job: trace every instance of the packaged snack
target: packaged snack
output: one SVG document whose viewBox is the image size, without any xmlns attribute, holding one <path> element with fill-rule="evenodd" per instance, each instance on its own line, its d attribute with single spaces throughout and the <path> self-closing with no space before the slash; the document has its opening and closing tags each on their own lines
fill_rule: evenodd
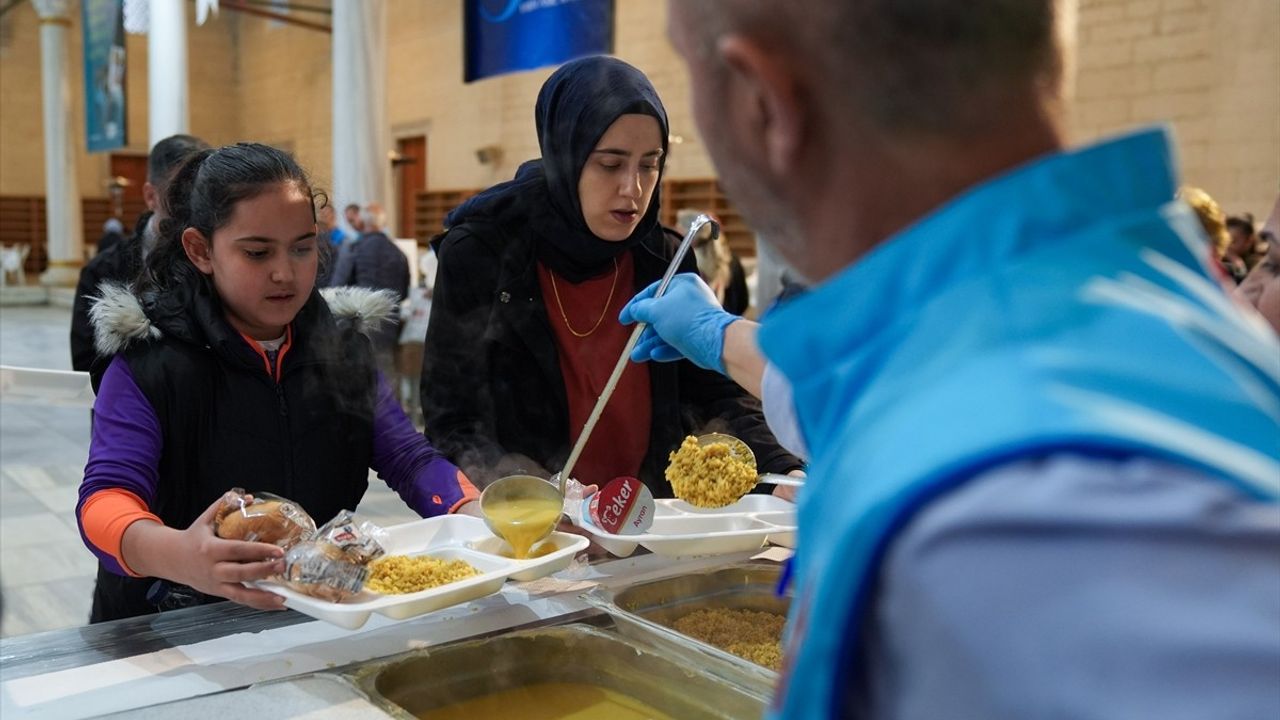
<svg viewBox="0 0 1280 720">
<path fill-rule="evenodd" d="M 241 488 L 235 488 L 224 495 L 222 501 L 223 505 L 215 518 L 215 534 L 220 538 L 269 543 L 287 549 L 310 537 L 316 530 L 314 521 L 300 506 L 286 499 L 268 494 L 247 496 Z"/>
<path fill-rule="evenodd" d="M 372 522 L 358 522 L 350 511 L 344 510 L 314 533 L 308 540 L 292 547 L 285 555 L 285 571 L 282 579 L 290 587 L 305 594 L 334 602 L 340 602 L 360 592 L 369 576 L 368 564 L 386 553 L 381 540 L 385 539 L 387 532 Z"/>
<path fill-rule="evenodd" d="M 337 546 L 344 552 L 349 561 L 361 564 L 366 564 L 386 553 L 381 542 L 387 537 L 386 531 L 374 523 L 367 521 L 357 522 L 352 511 L 344 510 L 315 532 L 315 539 Z"/>
<path fill-rule="evenodd" d="M 302 593 L 333 602 L 340 602 L 360 592 L 369 573 L 368 569 L 364 564 L 352 562 L 341 547 L 321 540 L 312 540 L 297 544 L 286 553 L 283 579 L 288 586 Z"/>
</svg>

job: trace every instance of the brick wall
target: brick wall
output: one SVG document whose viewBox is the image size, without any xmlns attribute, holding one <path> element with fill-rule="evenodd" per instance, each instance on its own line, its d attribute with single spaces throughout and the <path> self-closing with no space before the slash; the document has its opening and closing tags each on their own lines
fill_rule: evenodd
<svg viewBox="0 0 1280 720">
<path fill-rule="evenodd" d="M 1250 211 L 1262 221 L 1280 190 L 1280 37 L 1280 3 L 1268 0 L 1078 0 L 1077 74 L 1068 125 L 1074 141 L 1084 141 L 1149 123 L 1167 122 L 1174 132 L 1185 182 L 1205 188 L 1229 213 Z"/>
<path fill-rule="evenodd" d="M 227 109 L 237 122 L 238 139 L 272 144 L 291 151 L 312 175 L 314 184 L 321 189 L 331 188 L 332 81 L 330 36 L 326 33 L 224 10 L 222 16 L 224 22 L 230 21 L 234 27 L 235 69 L 236 85 L 233 105 Z M 310 21 L 324 18 L 304 13 L 299 16 Z"/>
<path fill-rule="evenodd" d="M 461 3 L 449 1 L 392 0 L 388 1 L 388 117 L 394 135 L 428 134 L 428 186 L 434 188 L 479 188 L 510 177 L 520 162 L 537 154 L 531 110 L 539 87 L 552 70 L 537 70 L 464 85 L 461 80 L 462 36 Z M 188 11 L 191 131 L 218 145 L 240 139 L 276 143 L 293 151 L 323 187 L 332 187 L 330 36 L 225 10 L 203 27 L 195 27 L 194 12 Z M 5 15 L 0 52 L 0 102 L 5 120 L 0 126 L 0 195 L 42 195 L 44 170 L 39 91 L 40 80 L 38 19 L 32 6 L 26 2 Z M 672 150 L 671 177 L 703 177 L 711 174 L 710 164 L 700 144 L 687 107 L 687 78 L 665 38 L 665 3 L 648 0 L 617 0 L 617 54 L 649 72 L 671 115 L 673 133 L 685 141 Z M 129 151 L 147 151 L 147 44 L 144 36 L 128 36 Z M 84 197 L 102 196 L 108 169 L 106 155 L 87 155 L 82 142 L 78 163 Z M 79 14 L 74 14 L 70 38 L 73 98 L 77 137 L 83 134 Z M 475 149 L 493 144 L 504 149 L 501 162 L 484 166 L 475 159 Z"/>
<path fill-rule="evenodd" d="M 1280 4 L 1273 0 L 1076 0 L 1079 25 L 1068 127 L 1073 141 L 1081 142 L 1148 122 L 1169 121 L 1174 130 L 1187 181 L 1204 187 L 1230 211 L 1264 215 L 1280 185 L 1280 42 L 1273 36 L 1280 25 Z M 510 177 L 520 162 L 537 154 L 531 111 L 548 68 L 463 85 L 461 4 L 455 0 L 388 0 L 388 118 L 393 136 L 428 135 L 428 189 L 479 188 Z M 201 29 L 190 12 L 191 130 L 217 144 L 245 138 L 280 144 L 294 151 L 322 187 L 332 187 L 330 37 L 323 34 L 225 10 Z M 24 2 L 0 19 L 0 195 L 42 195 L 44 191 L 40 108 L 38 23 L 33 7 Z M 657 0 L 616 0 L 617 55 L 647 71 L 665 102 L 674 134 L 684 140 L 673 148 L 668 172 L 673 179 L 707 177 L 714 174 L 691 118 L 686 71 L 665 39 L 666 4 Z M 130 150 L 146 151 L 146 40 L 129 36 Z M 79 164 L 81 191 L 85 197 L 103 196 L 107 155 L 88 156 L 82 149 Z M 77 137 L 83 137 L 78 11 L 71 27 L 71 76 Z M 474 150 L 493 144 L 504 150 L 500 163 L 481 165 Z"/>
<path fill-rule="evenodd" d="M 388 10 L 388 116 L 394 133 L 415 134 L 427 127 L 428 143 L 428 189 L 480 188 L 511 177 L 520 163 L 538 155 L 532 111 L 539 88 L 553 69 L 543 69 L 483 80 L 466 86 L 462 82 L 463 33 L 461 3 L 391 0 Z M 690 115 L 687 73 L 666 38 L 666 3 L 652 0 L 616 0 L 615 54 L 645 71 L 654 84 L 669 113 L 672 133 L 685 141 L 673 147 L 668 173 L 672 178 L 705 177 L 713 174 Z M 503 149 L 501 162 L 484 166 L 475 158 L 475 149 L 493 144 Z"/>
<path fill-rule="evenodd" d="M 0 145 L 0 195 L 41 196 L 45 193 L 39 20 L 32 3 L 20 3 L 0 19 Z M 231 142 L 238 136 L 237 111 L 232 100 L 235 84 L 232 24 L 216 21 L 197 28 L 193 11 L 188 11 L 191 131 L 215 143 Z M 77 149 L 77 170 L 82 198 L 105 197 L 109 170 L 109 153 L 88 154 L 85 144 L 81 14 L 79 3 L 71 3 L 71 26 L 68 30 L 68 63 L 73 140 Z M 147 37 L 127 35 L 128 146 L 119 152 L 145 153 L 149 149 L 147 67 Z"/>
</svg>

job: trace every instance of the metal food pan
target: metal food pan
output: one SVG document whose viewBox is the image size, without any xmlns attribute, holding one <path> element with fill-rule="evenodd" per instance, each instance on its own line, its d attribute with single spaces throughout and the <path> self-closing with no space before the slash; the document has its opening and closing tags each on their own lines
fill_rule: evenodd
<svg viewBox="0 0 1280 720">
<path fill-rule="evenodd" d="M 613 616 L 619 631 L 653 645 L 679 657 L 686 663 L 697 663 L 716 674 L 760 692 L 770 692 L 777 679 L 776 672 L 678 632 L 673 628 L 676 620 L 696 610 L 717 608 L 767 612 L 786 616 L 790 607 L 791 598 L 775 594 L 782 572 L 781 565 L 760 563 L 742 563 L 708 571 L 674 576 L 613 590 L 598 588 L 585 595 L 584 599 Z"/>
<path fill-rule="evenodd" d="M 629 696 L 671 717 L 683 720 L 758 718 L 764 713 L 766 699 L 692 666 L 685 666 L 666 652 L 629 638 L 578 623 L 516 632 L 419 651 L 357 671 L 356 682 L 376 701 L 397 717 L 430 717 L 430 713 L 465 701 L 529 685 L 566 682 L 601 687 Z M 524 717 L 522 708 L 512 708 L 509 717 Z"/>
</svg>

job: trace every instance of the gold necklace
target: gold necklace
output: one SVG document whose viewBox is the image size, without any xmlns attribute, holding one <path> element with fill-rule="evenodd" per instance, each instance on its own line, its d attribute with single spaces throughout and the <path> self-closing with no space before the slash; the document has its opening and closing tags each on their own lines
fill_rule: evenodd
<svg viewBox="0 0 1280 720">
<path fill-rule="evenodd" d="M 616 257 L 613 261 L 615 272 L 609 295 L 601 314 L 591 329 L 584 333 L 578 332 L 572 327 L 565 311 L 559 294 L 554 271 L 549 271 L 554 295 L 566 327 L 573 336 L 580 338 L 585 338 L 591 335 L 599 328 L 608 312 L 615 292 L 619 274 L 619 267 Z"/>
</svg>

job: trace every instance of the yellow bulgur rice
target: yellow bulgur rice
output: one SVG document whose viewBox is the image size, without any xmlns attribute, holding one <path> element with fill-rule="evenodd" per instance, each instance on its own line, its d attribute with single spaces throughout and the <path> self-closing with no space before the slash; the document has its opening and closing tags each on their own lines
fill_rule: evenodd
<svg viewBox="0 0 1280 720">
<path fill-rule="evenodd" d="M 474 567 L 461 560 L 446 560 L 425 556 L 412 557 L 401 555 L 393 555 L 379 559 L 370 565 L 370 574 L 365 584 L 366 589 L 382 594 L 403 594 L 417 592 L 454 582 L 480 574 Z"/>
<path fill-rule="evenodd" d="M 676 620 L 673 626 L 677 631 L 769 669 L 776 671 L 781 669 L 782 656 L 781 639 L 785 620 L 782 615 L 766 612 L 732 609 L 712 608 L 695 611 Z"/>
<path fill-rule="evenodd" d="M 719 508 L 736 502 L 749 492 L 757 483 L 756 468 L 751 464 L 735 457 L 728 443 L 714 442 L 701 447 L 695 436 L 687 436 L 679 449 L 669 455 L 669 463 L 665 474 L 672 487 L 676 497 L 698 507 L 709 508 Z"/>
</svg>

